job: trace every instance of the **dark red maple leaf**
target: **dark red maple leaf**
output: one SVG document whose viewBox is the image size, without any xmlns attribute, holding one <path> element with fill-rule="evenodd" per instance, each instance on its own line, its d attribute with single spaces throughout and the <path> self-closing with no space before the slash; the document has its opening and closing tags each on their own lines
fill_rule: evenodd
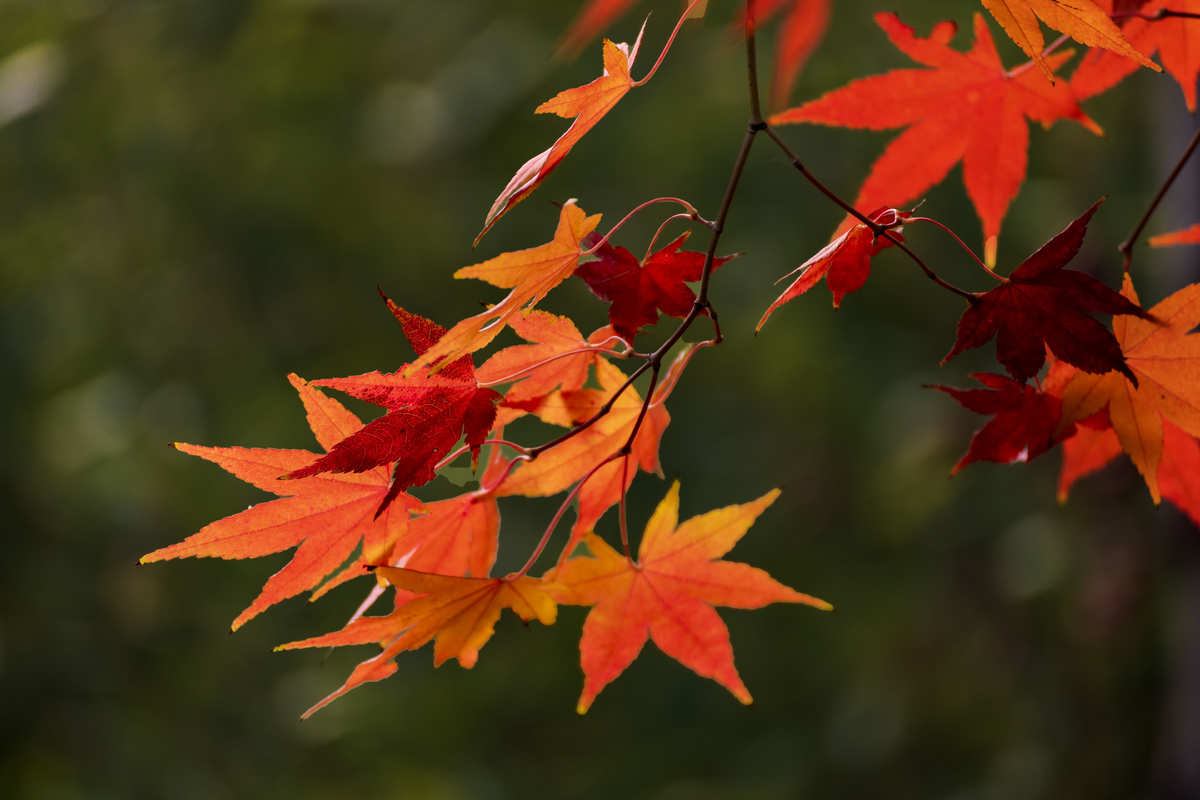
<svg viewBox="0 0 1200 800">
<path fill-rule="evenodd" d="M 1095 279 L 1079 271 L 1062 268 L 1079 250 L 1089 221 L 1102 199 L 1018 266 L 1000 287 L 975 295 L 958 323 L 956 343 L 942 360 L 943 364 L 959 353 L 980 346 L 997 336 L 997 357 L 1011 375 L 1022 383 L 1035 375 L 1043 365 L 1047 345 L 1056 357 L 1088 373 L 1122 372 L 1136 386 L 1137 380 L 1127 365 L 1120 346 L 1110 330 L 1094 319 L 1090 314 L 1127 314 L 1150 320 L 1148 312 Z"/>
<path fill-rule="evenodd" d="M 1074 425 L 1056 433 L 1061 415 L 1061 399 L 1027 384 L 994 373 L 974 373 L 970 376 L 984 385 L 987 389 L 962 389 L 941 385 L 929 387 L 946 393 L 972 412 L 995 416 L 984 427 L 975 433 L 966 452 L 950 472 L 954 474 L 970 463 L 983 460 L 1004 463 L 1025 462 L 1037 457 L 1074 433 Z"/>
<path fill-rule="evenodd" d="M 705 255 L 696 251 L 679 250 L 691 233 L 685 232 L 663 248 L 651 254 L 641 262 L 626 248 L 605 243 L 595 253 L 596 259 L 579 265 L 573 273 L 583 279 L 598 298 L 610 303 L 609 316 L 613 329 L 624 339 L 631 342 L 639 329 L 657 322 L 659 311 L 672 317 L 684 318 L 691 309 L 697 297 L 685 283 L 701 280 Z M 585 248 L 592 248 L 601 238 L 593 232 L 580 243 Z M 714 270 L 735 255 L 713 259 Z"/>
<path fill-rule="evenodd" d="M 494 390 L 478 387 L 470 354 L 450 363 L 436 375 L 404 377 L 401 371 L 385 374 L 377 371 L 349 377 L 318 380 L 312 383 L 332 388 L 390 410 L 345 439 L 309 465 L 284 476 L 292 480 L 326 472 L 359 472 L 394 462 L 391 485 L 376 514 L 380 513 L 403 489 L 424 484 L 435 477 L 435 466 L 464 434 L 474 460 L 496 417 L 496 402 L 502 397 Z M 418 356 L 434 345 L 446 330 L 429 320 L 404 310 L 383 296 Z"/>
</svg>

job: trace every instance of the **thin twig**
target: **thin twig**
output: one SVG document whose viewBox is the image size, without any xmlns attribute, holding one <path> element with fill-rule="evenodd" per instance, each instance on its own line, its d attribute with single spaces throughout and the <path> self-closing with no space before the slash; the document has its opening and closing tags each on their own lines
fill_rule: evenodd
<svg viewBox="0 0 1200 800">
<path fill-rule="evenodd" d="M 1197 129 L 1174 167 L 1156 194 L 1151 203 L 1127 239 L 1119 245 L 1118 250 L 1122 255 L 1124 272 L 1129 273 L 1132 262 L 1132 250 L 1149 220 L 1200 142 L 1200 129 Z"/>
</svg>

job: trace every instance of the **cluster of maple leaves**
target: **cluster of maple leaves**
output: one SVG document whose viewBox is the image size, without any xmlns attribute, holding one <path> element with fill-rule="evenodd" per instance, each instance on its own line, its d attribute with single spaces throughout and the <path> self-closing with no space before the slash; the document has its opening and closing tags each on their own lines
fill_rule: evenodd
<svg viewBox="0 0 1200 800">
<path fill-rule="evenodd" d="M 735 23 L 745 32 L 751 72 L 751 124 L 719 213 L 712 221 L 681 198 L 654 198 L 629 214 L 667 203 L 682 209 L 665 219 L 641 257 L 611 241 L 625 220 L 606 231 L 573 200 L 563 203 L 550 242 L 502 254 L 455 272 L 509 291 L 506 296 L 447 329 L 384 298 L 416 356 L 399 370 L 311 381 L 290 375 L 321 451 L 175 445 L 278 497 L 217 521 L 181 542 L 144 555 L 143 562 L 194 556 L 253 558 L 296 548 L 292 557 L 233 623 L 234 630 L 273 604 L 310 590 L 314 599 L 351 579 L 371 582 L 367 596 L 342 630 L 284 645 L 280 649 L 370 644 L 380 648 L 308 714 L 363 683 L 392 675 L 397 655 L 433 642 L 435 666 L 453 658 L 471 668 L 506 607 L 524 620 L 553 624 L 558 604 L 590 605 L 579 646 L 584 680 L 580 712 L 637 657 L 647 638 L 677 661 L 751 702 L 734 662 L 728 631 L 713 606 L 749 608 L 786 601 L 829 610 L 828 603 L 780 584 L 760 569 L 723 558 L 776 498 L 777 492 L 679 521 L 680 485 L 674 482 L 645 526 L 634 556 L 624 496 L 639 471 L 662 474 L 658 444 L 671 420 L 665 405 L 694 353 L 723 339 L 708 292 L 724 221 L 755 134 L 766 133 L 805 176 L 849 212 L 828 246 L 799 266 L 795 280 L 767 307 L 758 326 L 825 278 L 836 306 L 868 281 L 871 259 L 886 249 L 902 250 L 934 281 L 968 303 L 946 360 L 996 339 L 996 356 L 1006 373 L 975 374 L 981 388 L 936 387 L 988 420 L 953 470 L 975 461 L 1023 462 L 1063 445 L 1060 498 L 1076 480 L 1126 452 L 1157 502 L 1164 496 L 1200 523 L 1200 338 L 1200 285 L 1187 286 L 1147 310 L 1141 306 L 1130 275 L 1132 235 L 1121 292 L 1067 265 L 1078 252 L 1098 202 L 1005 276 L 994 271 L 1002 219 L 1025 177 L 1029 119 L 1045 125 L 1068 118 L 1101 133 L 1079 104 L 1159 57 L 1194 111 L 1200 60 L 1200 1 L 982 0 L 1031 61 L 1006 70 L 982 15 L 974 15 L 974 45 L 966 53 L 949 46 L 956 26 L 942 22 L 923 38 L 890 13 L 875 19 L 893 45 L 921 66 L 860 79 L 818 98 L 764 118 L 759 111 L 753 55 L 755 31 L 782 11 L 772 97 L 777 108 L 828 25 L 830 0 L 759 0 L 747 4 Z M 557 95 L 536 108 L 572 121 L 553 144 L 520 167 L 487 212 L 480 238 L 514 206 L 535 190 L 624 95 L 653 77 L 687 18 L 702 11 L 698 0 L 686 8 L 653 66 L 638 80 L 632 74 L 643 34 L 631 46 L 603 41 L 601 77 Z M 819 183 L 774 128 L 795 123 L 904 131 L 879 156 L 852 204 Z M 527 563 L 513 574 L 492 576 L 500 535 L 500 498 L 563 496 Z M 983 227 L 983 259 L 937 221 L 905 209 L 958 164 Z M 996 286 L 977 293 L 949 284 L 908 247 L 902 230 L 925 222 L 952 235 Z M 574 275 L 608 306 L 610 324 L 585 336 L 569 318 L 537 308 L 550 291 Z M 632 4 L 632 0 L 590 0 L 568 33 L 563 48 L 579 49 Z M 469 457 L 478 485 L 446 500 L 426 501 L 412 492 Z M 536 446 L 506 440 L 505 427 L 530 414 L 558 432 Z M 539 576 L 530 573 L 571 508 L 575 517 L 553 565 Z M 681 321 L 653 351 L 639 352 L 633 342 L 662 315 Z M 384 414 L 365 424 L 325 389 L 380 406 Z M 1068 80 L 1054 75 L 1072 55 L 1059 48 L 1068 37 L 1091 47 Z M 1200 224 L 1151 239 L 1151 245 L 1200 244 Z M 596 525 L 615 507 L 620 548 L 599 536 Z M 507 329 L 523 342 L 497 348 L 477 366 L 475 356 Z M 701 319 L 712 325 L 713 338 L 685 344 L 683 335 Z M 684 249 L 695 228 L 710 234 L 705 252 Z M 656 249 L 661 234 L 675 222 L 691 228 Z M 1065 36 L 1046 47 L 1038 19 Z M 366 613 L 391 590 L 391 613 Z"/>
</svg>

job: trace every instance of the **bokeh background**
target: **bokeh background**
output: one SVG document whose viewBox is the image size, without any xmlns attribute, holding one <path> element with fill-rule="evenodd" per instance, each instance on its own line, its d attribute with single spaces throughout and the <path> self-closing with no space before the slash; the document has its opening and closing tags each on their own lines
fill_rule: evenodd
<svg viewBox="0 0 1200 800">
<path fill-rule="evenodd" d="M 551 57 L 579 3 L 462 1 L 435 5 L 385 0 L 2 1 L 0 5 L 0 392 L 5 554 L 0 560 L 0 794 L 12 798 L 240 797 L 737 797 L 1106 798 L 1200 794 L 1200 533 L 1170 507 L 1155 508 L 1127 463 L 1084 481 L 1064 507 L 1055 502 L 1056 454 L 1019 468 L 983 465 L 946 477 L 980 420 L 922 384 L 966 384 L 969 370 L 994 369 L 989 347 L 938 368 L 962 308 L 895 253 L 879 257 L 869 285 L 834 312 L 823 287 L 778 313 L 757 338 L 752 326 L 778 290 L 772 282 L 821 246 L 840 216 L 764 140 L 753 153 L 724 246 L 747 255 L 718 272 L 712 293 L 729 339 L 696 357 L 674 397 L 662 454 L 668 479 L 681 479 L 684 516 L 783 487 L 784 494 L 733 554 L 838 605 L 833 615 L 793 606 L 727 613 L 741 672 L 758 702 L 748 709 L 651 648 L 577 718 L 579 608 L 565 608 L 553 629 L 503 619 L 474 671 L 432 667 L 428 649 L 401 657 L 396 677 L 360 689 L 302 724 L 298 714 L 338 684 L 369 648 L 272 654 L 272 645 L 340 627 L 367 589 L 355 583 L 312 605 L 294 598 L 229 637 L 228 624 L 287 556 L 244 562 L 193 561 L 134 567 L 138 557 L 264 498 L 257 491 L 167 443 L 312 447 L 288 371 L 312 378 L 396 367 L 412 356 L 375 294 L 376 283 L 410 309 L 450 324 L 500 294 L 484 284 L 451 280 L 455 268 L 548 239 L 562 199 L 613 219 L 652 195 L 679 194 L 714 214 L 747 119 L 741 46 L 728 28 L 734 4 L 714 0 L 707 22 L 688 25 L 660 74 L 617 106 L 542 188 L 471 249 L 486 208 L 517 166 L 552 142 L 565 123 L 530 113 L 542 99 L 597 75 L 598 44 L 571 61 Z M 1005 271 L 1106 193 L 1078 266 L 1117 284 L 1115 251 L 1195 127 L 1171 79 L 1143 73 L 1086 106 L 1108 133 L 1099 139 L 1073 123 L 1031 131 L 1030 175 L 1007 217 L 999 254 Z M 794 89 L 797 103 L 860 76 L 910 64 L 870 22 L 871 1 L 841 0 L 829 36 Z M 784 135 L 830 184 L 850 197 L 890 135 L 796 126 Z M 1138 284 L 1150 302 L 1200 277 L 1196 252 L 1138 253 Z M 514 500 L 506 507 L 501 569 L 522 562 L 555 503 Z M 980 229 L 955 170 L 924 207 L 977 244 Z M 910 241 L 952 281 L 987 286 L 943 235 L 922 227 Z M 1200 164 L 1192 164 L 1150 230 L 1175 229 L 1198 218 Z M 611 34 L 629 40 L 652 8 L 646 47 L 656 53 L 679 9 L 676 2 L 642 3 Z M 542 305 L 599 327 L 605 309 L 572 280 Z M 938 18 L 957 18 L 965 48 L 972 4 L 929 1 L 899 9 L 923 33 Z M 668 484 L 646 476 L 635 485 L 630 515 L 636 532 Z M 657 220 L 633 223 L 619 241 L 639 251 Z M 769 63 L 775 27 L 761 44 Z"/>
</svg>

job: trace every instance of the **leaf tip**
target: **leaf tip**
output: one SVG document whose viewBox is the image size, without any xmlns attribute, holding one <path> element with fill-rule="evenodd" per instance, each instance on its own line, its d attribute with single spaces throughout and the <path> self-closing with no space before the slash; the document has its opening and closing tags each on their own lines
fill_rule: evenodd
<svg viewBox="0 0 1200 800">
<path fill-rule="evenodd" d="M 994 268 L 997 261 L 998 237 L 994 234 L 986 237 L 984 245 L 984 256 L 985 262 L 989 268 Z"/>
</svg>

